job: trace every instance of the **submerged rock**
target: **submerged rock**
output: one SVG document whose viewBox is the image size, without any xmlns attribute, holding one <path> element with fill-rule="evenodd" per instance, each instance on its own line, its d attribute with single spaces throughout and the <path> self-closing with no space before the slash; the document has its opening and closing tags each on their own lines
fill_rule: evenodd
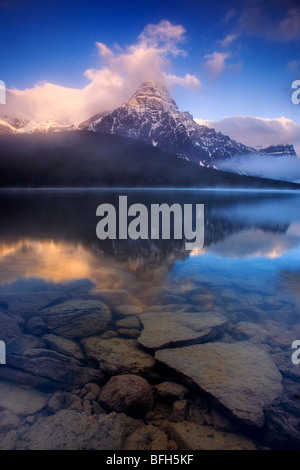
<svg viewBox="0 0 300 470">
<path fill-rule="evenodd" d="M 127 437 L 122 447 L 122 450 L 166 450 L 168 445 L 168 437 L 166 433 L 156 427 L 152 425 L 147 425 L 137 430 Z"/>
<path fill-rule="evenodd" d="M 37 315 L 32 317 L 26 322 L 25 327 L 26 331 L 34 335 L 40 336 L 41 335 L 46 331 L 47 327 L 46 323 L 45 323 L 40 315 Z"/>
<path fill-rule="evenodd" d="M 227 433 L 218 431 L 210 426 L 199 426 L 193 423 L 187 422 L 179 422 L 177 423 L 170 423 L 168 433 L 170 438 L 177 442 L 179 448 L 183 450 L 256 450 L 256 446 L 248 439 L 238 434 Z"/>
<path fill-rule="evenodd" d="M 141 325 L 138 316 L 133 316 L 132 314 L 132 316 L 124 318 L 116 322 L 116 327 L 118 328 L 135 329 L 139 329 Z"/>
<path fill-rule="evenodd" d="M 115 413 L 88 416 L 86 413 L 72 410 L 62 410 L 53 415 L 38 419 L 31 427 L 24 426 L 16 432 L 12 431 L 6 434 L 0 443 L 0 449 L 5 450 L 12 450 L 16 449 L 21 450 L 120 450 L 123 442 L 129 433 L 134 431 L 131 418 Z M 140 423 L 136 423 L 135 428 L 139 427 Z"/>
<path fill-rule="evenodd" d="M 138 340 L 141 345 L 148 349 L 154 350 L 177 346 L 193 344 L 199 342 L 206 341 L 214 337 L 225 328 L 227 321 L 225 317 L 218 314 L 211 313 L 171 312 L 164 312 L 158 313 L 154 312 L 140 315 L 140 319 L 144 328 Z"/>
<path fill-rule="evenodd" d="M 131 416 L 138 417 L 142 417 L 153 408 L 153 393 L 152 388 L 148 382 L 144 378 L 131 374 L 126 374 L 124 375 L 116 376 L 112 377 L 102 389 L 99 399 L 100 404 L 107 407 L 111 410 L 119 412 L 123 412 Z"/>
<path fill-rule="evenodd" d="M 129 339 L 114 338 L 106 340 L 101 339 L 97 337 L 93 337 L 82 340 L 83 349 L 87 357 L 96 360 L 98 363 L 100 370 L 109 375 L 113 375 L 130 373 L 140 375 L 151 370 L 155 364 L 154 358 L 140 347 L 135 340 Z"/>
<path fill-rule="evenodd" d="M 6 305 L 8 310 L 6 311 L 9 313 L 18 314 L 27 319 L 33 316 L 41 309 L 46 307 L 51 304 L 62 302 L 67 298 L 64 292 L 59 290 L 47 290 L 49 291 L 38 292 L 40 291 L 32 292 L 28 292 L 1 294 L 0 297 L 0 302 Z"/>
<path fill-rule="evenodd" d="M 85 358 L 78 344 L 72 340 L 67 339 L 60 336 L 53 335 L 52 333 L 48 335 L 44 335 L 43 339 L 51 348 L 59 353 L 76 358 L 76 359 L 81 360 Z"/>
<path fill-rule="evenodd" d="M 186 394 L 188 393 L 188 389 L 184 386 L 174 382 L 166 381 L 159 384 L 155 387 L 157 393 L 161 398 L 166 399 L 183 399 Z"/>
<path fill-rule="evenodd" d="M 117 315 L 124 317 L 122 316 L 126 317 L 127 316 L 140 314 L 144 311 L 143 310 L 140 306 L 134 305 L 118 305 L 114 310 Z"/>
<path fill-rule="evenodd" d="M 15 316 L 10 316 L 0 311 L 0 339 L 5 342 L 7 342 L 12 339 L 18 336 L 21 332 L 18 323 L 14 317 Z"/>
<path fill-rule="evenodd" d="M 118 334 L 122 337 L 135 339 L 139 337 L 140 333 L 140 331 L 139 330 L 130 328 L 130 329 L 125 328 L 122 328 L 118 329 Z"/>
<path fill-rule="evenodd" d="M 20 418 L 13 412 L 9 410 L 4 410 L 0 411 L 0 433 L 4 433 L 9 431 L 18 427 L 20 423 Z"/>
<path fill-rule="evenodd" d="M 101 382 L 103 379 L 103 375 L 100 370 L 82 366 L 78 361 L 70 357 L 58 353 L 54 351 L 43 349 L 27 350 L 25 355 L 7 355 L 7 365 L 0 369 L 0 377 L 9 377 L 11 380 L 36 386 L 51 388 L 60 388 L 65 390 L 69 390 L 77 387 L 81 387 L 89 382 Z"/>
<path fill-rule="evenodd" d="M 162 350 L 156 352 L 155 356 L 158 361 L 166 365 L 185 377 L 207 394 L 226 412 L 228 416 L 246 425 L 261 427 L 264 423 L 264 411 L 282 392 L 281 375 L 268 354 L 256 346 L 246 342 L 240 342 L 232 344 L 216 342 L 200 345 L 196 345 L 183 348 Z"/>
<path fill-rule="evenodd" d="M 23 416 L 31 415 L 44 408 L 47 404 L 49 397 L 49 395 L 33 389 L 30 390 L 26 389 L 19 385 L 12 383 L 1 381 L 0 384 L 0 407 L 10 411 L 18 415 Z"/>
<path fill-rule="evenodd" d="M 111 314 L 109 308 L 103 302 L 96 300 L 74 299 L 76 300 L 70 300 L 41 311 L 41 314 L 43 319 L 47 325 L 48 329 L 60 336 L 71 339 L 78 338 L 82 338 L 99 333 L 106 328 L 111 319 Z"/>
</svg>

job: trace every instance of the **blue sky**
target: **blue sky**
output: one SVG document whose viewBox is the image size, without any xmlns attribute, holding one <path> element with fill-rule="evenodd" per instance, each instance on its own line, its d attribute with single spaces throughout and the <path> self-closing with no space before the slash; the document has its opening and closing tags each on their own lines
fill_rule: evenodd
<svg viewBox="0 0 300 470">
<path fill-rule="evenodd" d="M 155 0 L 145 3 L 138 1 L 85 1 L 51 0 L 44 2 L 33 0 L 0 0 L 0 79 L 4 80 L 8 89 L 27 90 L 22 93 L 15 93 L 8 96 L 8 114 L 19 111 L 37 119 L 44 117 L 46 103 L 49 109 L 49 118 L 58 118 L 45 97 L 46 92 L 53 96 L 53 102 L 61 105 L 68 101 L 80 108 L 80 101 L 87 95 L 79 92 L 94 83 L 92 104 L 82 111 L 82 118 L 87 118 L 88 114 L 106 107 L 114 106 L 130 97 L 140 78 L 145 79 L 148 66 L 151 79 L 155 70 L 166 77 L 180 109 L 190 111 L 195 117 L 212 122 L 217 129 L 224 116 L 252 116 L 268 119 L 286 118 L 296 124 L 291 131 L 292 136 L 300 130 L 300 107 L 291 103 L 291 83 L 300 77 L 300 6 L 297 0 L 276 0 L 208 1 L 194 0 L 176 1 Z M 70 106 L 70 112 L 78 120 L 81 116 Z M 67 121 L 67 111 L 63 110 L 60 115 Z M 38 99 L 44 106 L 44 114 L 40 110 Z M 108 75 L 104 86 L 104 69 Z M 142 50 L 143 56 L 137 64 Z M 98 43 L 107 46 L 105 50 Z M 94 90 L 99 90 L 104 87 L 103 93 Z"/>
</svg>

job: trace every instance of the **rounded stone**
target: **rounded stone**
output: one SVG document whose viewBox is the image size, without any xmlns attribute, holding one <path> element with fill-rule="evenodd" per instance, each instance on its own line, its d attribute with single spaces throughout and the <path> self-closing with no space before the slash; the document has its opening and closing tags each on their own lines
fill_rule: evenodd
<svg viewBox="0 0 300 470">
<path fill-rule="evenodd" d="M 153 406 L 153 395 L 152 388 L 148 382 L 143 378 L 139 376 L 131 374 L 126 374 L 124 375 L 112 377 L 102 390 L 99 398 L 100 404 L 112 410 L 119 412 L 123 412 L 134 417 L 143 417 Z"/>
</svg>

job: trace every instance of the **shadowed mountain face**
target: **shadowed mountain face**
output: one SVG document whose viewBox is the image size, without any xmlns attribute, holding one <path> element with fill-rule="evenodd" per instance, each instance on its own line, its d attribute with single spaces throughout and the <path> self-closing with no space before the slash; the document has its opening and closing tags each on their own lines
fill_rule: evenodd
<svg viewBox="0 0 300 470">
<path fill-rule="evenodd" d="M 226 159 L 239 155 L 255 153 L 254 149 L 245 146 L 214 130 L 196 123 L 188 112 L 180 112 L 176 104 L 168 93 L 167 89 L 153 82 L 145 82 L 137 91 L 131 99 L 115 110 L 94 120 L 86 127 L 91 131 L 122 135 L 156 146 L 171 153 L 177 154 L 191 161 L 208 166 L 213 166 L 215 160 Z"/>
</svg>

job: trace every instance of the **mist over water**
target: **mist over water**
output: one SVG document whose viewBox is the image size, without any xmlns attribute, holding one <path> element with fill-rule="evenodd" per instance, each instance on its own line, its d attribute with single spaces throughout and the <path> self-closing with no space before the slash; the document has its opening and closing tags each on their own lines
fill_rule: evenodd
<svg viewBox="0 0 300 470">
<path fill-rule="evenodd" d="M 229 160 L 218 162 L 217 167 L 222 170 L 245 174 L 250 176 L 254 176 L 300 183 L 300 160 L 298 157 L 278 156 L 279 157 L 270 156 L 250 155 L 252 156 L 234 157 Z"/>
</svg>

